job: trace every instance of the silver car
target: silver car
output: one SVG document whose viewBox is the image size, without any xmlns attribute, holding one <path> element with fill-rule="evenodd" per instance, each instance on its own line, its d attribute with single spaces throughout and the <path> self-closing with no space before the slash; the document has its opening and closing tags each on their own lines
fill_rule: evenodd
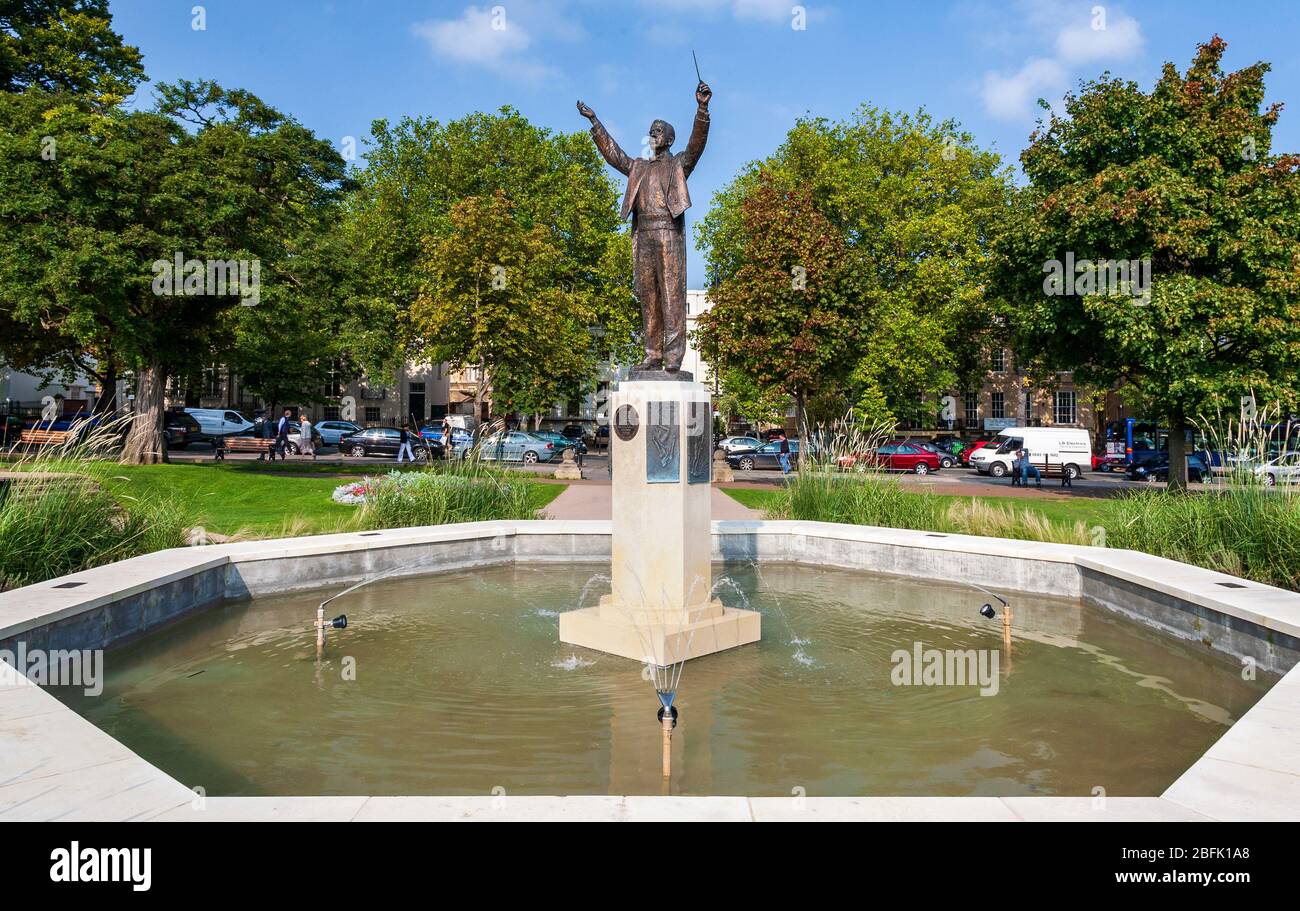
<svg viewBox="0 0 1300 911">
<path fill-rule="evenodd" d="M 533 464 L 550 461 L 559 455 L 560 451 L 553 442 L 522 431 L 503 431 L 489 436 L 481 440 L 477 450 L 478 458 L 483 460 L 520 462 L 524 464 Z M 463 441 L 455 446 L 456 456 L 463 459 L 470 457 L 476 448 Z"/>
<path fill-rule="evenodd" d="M 738 450 L 759 449 L 763 444 L 760 440 L 754 437 L 746 436 L 735 436 L 722 439 L 716 447 L 728 454 Z"/>
<path fill-rule="evenodd" d="M 343 436 L 361 431 L 361 427 L 349 421 L 339 420 L 322 420 L 312 425 L 319 434 L 324 445 L 337 446 Z"/>
<path fill-rule="evenodd" d="M 1267 486 L 1274 486 L 1280 483 L 1290 484 L 1300 481 L 1300 451 L 1287 451 L 1261 465 L 1254 468 L 1255 475 Z"/>
</svg>

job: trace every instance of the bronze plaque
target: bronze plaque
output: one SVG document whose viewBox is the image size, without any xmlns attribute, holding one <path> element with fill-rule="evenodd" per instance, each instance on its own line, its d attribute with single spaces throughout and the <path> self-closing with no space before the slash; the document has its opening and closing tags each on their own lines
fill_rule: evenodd
<svg viewBox="0 0 1300 911">
<path fill-rule="evenodd" d="M 614 419 L 614 430 L 619 439 L 625 442 L 630 441 L 636 437 L 639 427 L 639 417 L 635 408 L 631 405 L 626 404 L 619 407 L 616 411 Z"/>
</svg>

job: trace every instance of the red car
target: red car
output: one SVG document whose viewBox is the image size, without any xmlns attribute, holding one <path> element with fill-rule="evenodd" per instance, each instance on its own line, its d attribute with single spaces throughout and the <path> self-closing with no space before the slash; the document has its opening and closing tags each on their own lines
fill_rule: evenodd
<svg viewBox="0 0 1300 911">
<path fill-rule="evenodd" d="M 941 461 L 938 455 L 912 443 L 904 442 L 891 442 L 881 446 L 874 451 L 853 456 L 847 456 L 837 460 L 842 468 L 852 468 L 860 461 L 886 470 L 912 472 L 922 475 L 941 469 Z"/>
<path fill-rule="evenodd" d="M 962 465 L 969 466 L 970 462 L 970 456 L 979 449 L 991 445 L 996 445 L 1001 441 L 987 440 L 982 440 L 968 445 L 959 453 L 959 460 Z"/>
</svg>

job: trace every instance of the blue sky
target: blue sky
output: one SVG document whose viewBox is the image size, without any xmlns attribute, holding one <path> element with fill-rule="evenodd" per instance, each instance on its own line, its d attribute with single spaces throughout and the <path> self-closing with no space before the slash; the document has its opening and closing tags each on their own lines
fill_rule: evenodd
<svg viewBox="0 0 1300 911">
<path fill-rule="evenodd" d="M 112 0 L 115 27 L 143 51 L 150 79 L 207 78 L 248 89 L 336 143 L 355 136 L 361 153 L 372 119 L 419 115 L 445 120 L 510 103 L 536 123 L 567 132 L 586 127 L 573 104 L 582 97 L 631 154 L 637 154 L 649 122 L 659 116 L 677 125 L 682 145 L 694 109 L 692 48 L 714 93 L 711 143 L 690 182 L 694 204 L 687 221 L 702 217 L 713 193 L 747 162 L 771 153 L 800 113 L 842 118 L 863 102 L 955 119 L 1014 165 L 1036 120 L 1035 97 L 1058 101 L 1064 91 L 1106 69 L 1149 89 L 1166 59 L 1185 69 L 1197 44 L 1217 33 L 1230 43 L 1225 64 L 1232 70 L 1259 60 L 1270 61 L 1269 101 L 1289 102 L 1276 133 L 1277 149 L 1300 150 L 1300 4 L 1254 0 L 1152 0 L 1120 4 L 1053 0 L 866 2 L 858 0 L 796 4 L 790 0 L 504 0 L 474 4 L 432 0 L 207 0 L 204 30 L 194 29 L 193 0 Z M 693 250 L 688 267 L 692 288 L 703 283 L 702 259 Z M 806 11 L 801 23 L 791 14 L 794 6 Z"/>
</svg>

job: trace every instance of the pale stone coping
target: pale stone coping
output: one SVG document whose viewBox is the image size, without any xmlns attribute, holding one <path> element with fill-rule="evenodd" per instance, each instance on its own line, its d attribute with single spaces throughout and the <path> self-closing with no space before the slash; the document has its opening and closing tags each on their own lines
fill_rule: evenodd
<svg viewBox="0 0 1300 911">
<path fill-rule="evenodd" d="M 664 819 L 703 821 L 894 820 L 1300 820 L 1300 665 L 1290 671 L 1160 797 L 1094 799 L 1086 797 L 655 797 L 651 796 L 481 797 L 210 797 L 202 799 L 36 686 L 0 687 L 0 820 L 290 820 L 482 820 L 535 819 L 633 821 Z M 544 520 L 479 523 L 226 544 L 159 552 L 0 595 L 0 639 L 205 570 L 243 562 L 513 535 L 609 535 L 610 521 Z M 1073 564 L 1142 585 L 1231 616 L 1294 635 L 1300 633 L 1300 595 L 1132 551 L 822 523 L 754 521 L 713 522 L 713 534 L 798 535 Z M 82 588 L 53 589 L 65 581 L 84 581 Z M 1222 589 L 1221 581 L 1237 582 L 1246 588 Z"/>
</svg>

